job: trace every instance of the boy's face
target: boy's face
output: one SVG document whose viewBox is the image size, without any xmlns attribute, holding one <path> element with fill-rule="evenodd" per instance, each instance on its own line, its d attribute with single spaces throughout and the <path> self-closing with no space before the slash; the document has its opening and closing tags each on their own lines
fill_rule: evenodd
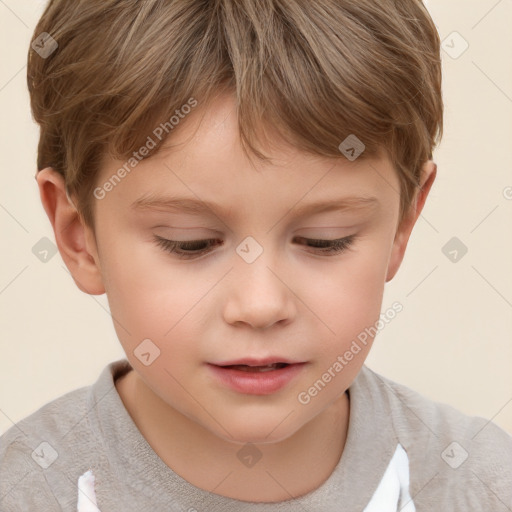
<svg viewBox="0 0 512 512">
<path fill-rule="evenodd" d="M 387 158 L 354 160 L 313 157 L 283 146 L 269 154 L 275 159 L 273 166 L 254 161 L 258 171 L 254 170 L 240 148 L 233 100 L 226 95 L 209 110 L 196 134 L 191 138 L 197 125 L 199 108 L 188 116 L 170 140 L 176 147 L 141 162 L 95 205 L 96 239 L 87 230 L 87 248 L 100 271 L 72 270 L 75 279 L 98 294 L 104 285 L 117 333 L 130 363 L 145 383 L 165 403 L 218 436 L 236 442 L 273 442 L 287 438 L 319 414 L 344 393 L 362 366 L 372 341 L 370 336 L 350 361 L 343 357 L 360 334 L 379 320 L 385 282 L 393 277 L 400 264 L 407 240 L 431 184 L 419 201 L 419 211 L 397 232 L 399 205 L 399 181 Z M 225 380 L 234 372 L 212 365 L 247 358 L 268 359 L 301 363 L 280 388 L 272 378 L 278 372 L 248 374 L 237 389 Z M 148 196 L 210 202 L 214 206 L 195 213 L 178 208 L 136 208 L 137 201 Z M 214 239 L 211 245 L 198 243 L 197 248 L 211 251 L 184 259 L 160 246 L 154 237 L 178 241 Z M 353 205 L 342 210 L 298 212 L 309 205 L 362 197 L 375 197 L 375 203 Z M 347 249 L 330 254 L 305 239 L 330 240 L 354 236 Z M 104 184 L 125 162 L 110 160 L 102 170 L 97 186 Z M 307 391 L 321 379 L 320 391 Z M 253 388 L 243 382 L 254 379 Z M 331 380 L 324 376 L 331 368 Z"/>
</svg>

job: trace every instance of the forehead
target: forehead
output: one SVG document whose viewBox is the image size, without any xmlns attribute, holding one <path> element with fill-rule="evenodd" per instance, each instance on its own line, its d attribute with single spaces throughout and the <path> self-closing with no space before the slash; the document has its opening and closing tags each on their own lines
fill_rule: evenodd
<svg viewBox="0 0 512 512">
<path fill-rule="evenodd" d="M 267 163 L 256 158 L 249 159 L 242 149 L 234 101 L 230 95 L 224 95 L 204 109 L 199 106 L 180 121 L 181 125 L 165 140 L 165 146 L 153 155 L 148 151 L 149 157 L 139 161 L 135 157 L 126 161 L 105 158 L 98 181 L 99 186 L 105 183 L 121 168 L 128 169 L 109 194 L 109 201 L 122 201 L 125 207 L 144 207 L 152 203 L 165 202 L 166 198 L 189 198 L 188 203 L 182 201 L 181 206 L 190 211 L 202 209 L 195 203 L 225 202 L 231 197 L 246 198 L 242 205 L 247 207 L 260 196 L 267 200 L 272 197 L 287 204 L 299 202 L 310 203 L 339 196 L 352 197 L 346 205 L 372 207 L 371 197 L 379 199 L 383 203 L 399 202 L 399 186 L 397 177 L 385 152 L 373 158 L 359 158 L 351 162 L 341 154 L 338 158 L 325 157 L 304 152 L 272 136 L 271 128 L 265 127 L 268 144 L 262 149 L 272 160 Z M 306 213 L 306 205 L 301 203 L 302 210 Z M 357 202 L 354 198 L 367 198 Z"/>
</svg>

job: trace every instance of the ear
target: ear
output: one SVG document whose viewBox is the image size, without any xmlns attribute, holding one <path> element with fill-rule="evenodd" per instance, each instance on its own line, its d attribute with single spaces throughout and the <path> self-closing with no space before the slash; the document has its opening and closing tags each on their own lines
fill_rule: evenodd
<svg viewBox="0 0 512 512">
<path fill-rule="evenodd" d="M 422 168 L 420 186 L 416 192 L 410 207 L 397 229 L 388 266 L 388 270 L 386 278 L 386 282 L 390 281 L 396 274 L 402 262 L 410 235 L 415 224 L 422 210 L 429 192 L 437 174 L 437 166 L 432 160 L 428 160 Z"/>
<path fill-rule="evenodd" d="M 42 203 L 52 225 L 59 251 L 76 284 L 80 290 L 88 294 L 97 295 L 105 293 L 100 270 L 98 253 L 94 233 L 83 221 L 77 210 L 67 196 L 64 178 L 60 173 L 49 167 L 38 172 L 36 176 Z"/>
</svg>

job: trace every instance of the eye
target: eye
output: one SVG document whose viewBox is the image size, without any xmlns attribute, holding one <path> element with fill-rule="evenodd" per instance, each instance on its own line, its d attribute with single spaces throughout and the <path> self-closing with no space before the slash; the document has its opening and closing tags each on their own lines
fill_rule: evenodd
<svg viewBox="0 0 512 512">
<path fill-rule="evenodd" d="M 155 235 L 154 242 L 161 247 L 167 252 L 176 254 L 179 258 L 186 259 L 194 258 L 211 251 L 210 248 L 218 241 L 222 246 L 222 241 L 215 239 L 211 239 L 184 241 L 176 241 L 163 238 L 159 236 Z M 355 235 L 351 235 L 346 237 L 332 240 L 312 239 L 301 237 L 294 238 L 306 243 L 307 246 L 316 249 L 316 252 L 326 255 L 332 255 L 340 253 L 348 249 L 355 239 Z"/>
<path fill-rule="evenodd" d="M 321 253 L 325 255 L 332 255 L 340 253 L 348 249 L 352 244 L 355 238 L 355 235 L 351 235 L 346 237 L 338 239 L 330 240 L 314 239 L 310 239 L 302 237 L 295 237 L 299 239 L 299 240 L 307 242 L 307 246 L 319 249 L 317 252 Z"/>
<path fill-rule="evenodd" d="M 208 252 L 213 242 L 218 241 L 215 239 L 195 240 L 187 241 L 179 241 L 169 240 L 156 235 L 155 236 L 155 242 L 166 251 L 170 253 L 174 253 L 179 257 L 184 259 L 196 257 Z"/>
</svg>

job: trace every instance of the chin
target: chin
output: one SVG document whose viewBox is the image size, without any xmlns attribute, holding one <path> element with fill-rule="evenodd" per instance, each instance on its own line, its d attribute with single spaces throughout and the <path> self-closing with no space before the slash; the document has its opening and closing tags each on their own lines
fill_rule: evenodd
<svg viewBox="0 0 512 512">
<path fill-rule="evenodd" d="M 254 421 L 248 416 L 240 419 L 240 423 L 234 421 L 228 426 L 229 434 L 216 424 L 213 431 L 214 434 L 228 442 L 243 445 L 248 443 L 264 445 L 278 443 L 286 440 L 295 434 L 300 427 L 294 425 L 288 424 L 284 426 L 283 418 L 268 419 L 265 421 Z"/>
</svg>

